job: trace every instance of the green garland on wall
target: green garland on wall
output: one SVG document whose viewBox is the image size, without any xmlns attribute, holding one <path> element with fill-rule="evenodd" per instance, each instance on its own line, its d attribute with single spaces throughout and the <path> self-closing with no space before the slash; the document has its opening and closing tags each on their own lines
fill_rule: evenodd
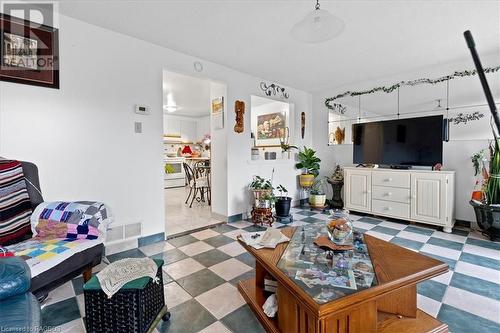
<svg viewBox="0 0 500 333">
<path fill-rule="evenodd" d="M 402 81 L 397 83 L 390 86 L 382 86 L 362 91 L 347 91 L 336 96 L 325 99 L 325 106 L 331 110 L 335 110 L 335 104 L 330 104 L 336 99 L 348 96 L 358 96 L 370 94 L 382 91 L 386 93 L 390 93 L 402 86 L 414 86 L 422 84 L 435 84 L 451 80 L 458 77 L 462 77 L 473 76 L 477 74 L 477 70 L 465 70 L 463 71 L 456 71 L 452 74 L 447 76 L 440 77 L 435 79 L 431 79 L 425 78 L 408 81 Z M 492 73 L 496 72 L 500 70 L 500 65 L 495 67 L 485 68 L 484 71 L 486 73 Z"/>
</svg>

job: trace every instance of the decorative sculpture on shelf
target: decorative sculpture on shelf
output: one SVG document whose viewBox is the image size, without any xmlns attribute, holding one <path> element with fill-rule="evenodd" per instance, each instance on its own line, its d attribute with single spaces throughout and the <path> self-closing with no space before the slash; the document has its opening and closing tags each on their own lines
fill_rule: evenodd
<svg viewBox="0 0 500 333">
<path fill-rule="evenodd" d="M 242 133 L 244 130 L 244 117 L 245 107 L 245 103 L 246 102 L 237 100 L 235 103 L 236 123 L 234 127 L 234 131 L 237 133 Z"/>
<path fill-rule="evenodd" d="M 330 203 L 330 207 L 337 209 L 343 208 L 344 205 L 341 194 L 344 183 L 344 176 L 343 171 L 340 165 L 337 165 L 332 176 L 328 179 L 328 183 L 332 186 L 332 190 L 333 194 Z"/>
<path fill-rule="evenodd" d="M 301 115 L 301 138 L 304 139 L 305 133 L 305 112 L 302 112 Z"/>
</svg>

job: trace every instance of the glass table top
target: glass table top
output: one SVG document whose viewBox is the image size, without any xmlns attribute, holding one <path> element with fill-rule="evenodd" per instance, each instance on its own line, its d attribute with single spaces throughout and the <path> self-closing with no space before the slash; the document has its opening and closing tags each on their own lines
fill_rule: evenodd
<svg viewBox="0 0 500 333">
<path fill-rule="evenodd" d="M 314 244 L 314 240 L 319 236 L 327 235 L 326 222 L 319 222 L 310 224 L 297 228 L 282 256 L 278 263 L 278 268 L 289 277 L 292 281 L 298 285 L 319 304 L 323 304 L 377 285 L 377 283 L 372 264 L 363 235 L 355 229 L 351 237 L 354 246 L 354 250 L 340 251 L 325 251 Z"/>
</svg>

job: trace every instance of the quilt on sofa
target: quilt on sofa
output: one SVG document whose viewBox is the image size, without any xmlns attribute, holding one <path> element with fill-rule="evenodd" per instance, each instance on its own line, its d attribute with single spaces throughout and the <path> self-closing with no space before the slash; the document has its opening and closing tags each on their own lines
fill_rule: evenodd
<svg viewBox="0 0 500 333">
<path fill-rule="evenodd" d="M 56 201 L 58 202 L 44 202 L 37 206 L 31 217 L 31 226 L 34 237 L 28 240 L 15 244 L 6 247 L 7 251 L 11 252 L 16 256 L 23 258 L 30 267 L 32 276 L 34 277 L 54 267 L 77 253 L 81 252 L 103 243 L 108 225 L 111 221 L 109 210 L 105 204 L 98 202 L 85 201 L 71 202 Z"/>
<path fill-rule="evenodd" d="M 68 238 L 45 239 L 40 237 L 34 237 L 32 239 L 6 247 L 7 250 L 15 255 L 24 259 L 30 268 L 31 270 L 32 278 L 64 261 L 73 255 L 100 244 L 103 243 L 101 239 L 90 240 L 86 239 Z"/>
</svg>

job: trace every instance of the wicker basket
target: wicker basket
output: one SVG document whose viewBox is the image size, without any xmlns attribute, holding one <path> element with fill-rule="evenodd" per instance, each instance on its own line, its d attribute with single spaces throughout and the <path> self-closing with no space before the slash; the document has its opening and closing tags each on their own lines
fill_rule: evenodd
<svg viewBox="0 0 500 333">
<path fill-rule="evenodd" d="M 152 323 L 165 305 L 163 283 L 162 270 L 163 260 L 155 260 L 158 266 L 157 276 L 159 279 L 159 283 L 155 283 L 148 277 L 149 281 L 142 289 L 126 288 L 130 283 L 126 285 L 110 298 L 100 289 L 90 290 L 84 289 L 85 308 L 86 316 L 85 324 L 88 333 L 142 333 L 147 332 Z"/>
</svg>

